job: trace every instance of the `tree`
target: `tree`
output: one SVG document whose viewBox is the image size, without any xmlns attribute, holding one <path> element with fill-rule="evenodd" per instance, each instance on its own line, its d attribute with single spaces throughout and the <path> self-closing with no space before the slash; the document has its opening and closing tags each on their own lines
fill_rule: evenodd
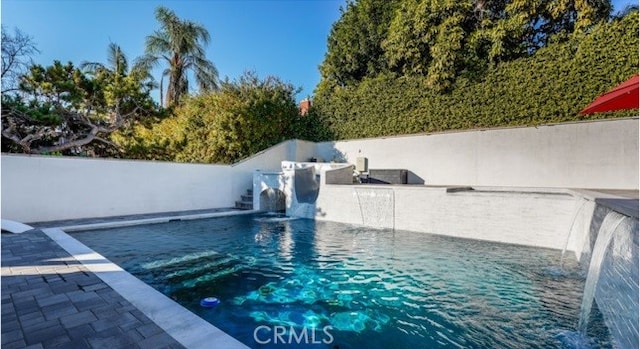
<svg viewBox="0 0 640 349">
<path fill-rule="evenodd" d="M 1 76 L 2 94 L 18 90 L 18 77 L 26 71 L 31 62 L 31 56 L 39 52 L 35 45 L 32 38 L 15 27 L 13 35 L 11 35 L 3 24 L 1 31 L 1 40 L 2 56 Z"/>
<path fill-rule="evenodd" d="M 622 18 L 597 24 L 587 32 L 572 35 L 556 34 L 559 38 L 550 38 L 548 43 L 532 55 L 501 63 L 489 69 L 478 80 L 460 76 L 456 79 L 452 89 L 446 93 L 439 93 L 428 87 L 424 77 L 419 75 L 398 77 L 386 75 L 365 79 L 355 86 L 319 90 L 314 97 L 314 111 L 325 121 L 332 132 L 332 139 L 348 139 L 464 129 L 515 126 L 530 126 L 553 123 L 630 116 L 630 111 L 582 116 L 577 113 L 603 92 L 607 91 L 638 72 L 638 11 L 633 11 Z"/>
<path fill-rule="evenodd" d="M 219 91 L 186 98 L 181 105 L 174 108 L 174 115 L 150 127 L 137 126 L 133 137 L 118 137 L 115 141 L 127 149 L 128 153 L 140 158 L 188 162 L 221 163 L 232 163 L 249 156 L 285 140 L 308 134 L 302 127 L 309 126 L 301 118 L 295 99 L 297 89 L 275 77 L 258 78 L 254 73 L 246 73 L 237 80 L 222 82 Z"/>
<path fill-rule="evenodd" d="M 569 34 L 585 32 L 598 23 L 608 19 L 612 9 L 611 0 L 561 0 L 557 1 L 547 0 L 543 1 L 531 0 L 514 0 L 493 8 L 488 19 L 479 22 L 477 26 L 478 29 L 474 39 L 475 48 L 480 49 L 482 43 L 487 44 L 484 48 L 490 61 L 506 61 L 531 55 L 547 44 L 550 38 L 557 34 Z"/>
<path fill-rule="evenodd" d="M 168 83 L 165 102 L 165 106 L 179 104 L 183 96 L 187 95 L 189 90 L 188 72 L 193 71 L 196 81 L 201 91 L 215 90 L 218 85 L 218 71 L 212 62 L 206 59 L 204 48 L 208 45 L 210 38 L 208 31 L 200 24 L 186 20 L 181 20 L 173 11 L 161 6 L 156 9 L 156 18 L 162 27 L 146 38 L 146 53 L 136 64 L 148 70 L 157 65 L 163 60 L 167 66 L 162 75 L 160 92 L 162 100 L 162 85 L 164 76 L 168 76 Z"/>
<path fill-rule="evenodd" d="M 437 91 L 441 91 L 447 89 L 459 70 L 464 54 L 464 44 L 468 31 L 465 25 L 468 13 L 472 13 L 471 3 L 467 1 L 434 1 L 423 0 L 419 1 L 405 1 L 397 11 L 394 18 L 391 22 L 388 36 L 382 43 L 386 59 L 391 70 L 402 75 L 419 75 L 426 76 L 429 85 Z"/>
<path fill-rule="evenodd" d="M 610 0 L 466 0 L 462 1 L 444 0 L 398 0 L 389 2 L 378 0 L 355 0 L 348 3 L 340 19 L 333 25 L 327 44 L 327 53 L 321 66 L 322 80 L 318 88 L 321 92 L 339 86 L 356 85 L 365 79 L 390 73 L 399 76 L 417 76 L 426 78 L 427 86 L 438 92 L 449 91 L 457 77 L 463 74 L 477 79 L 489 69 L 499 63 L 533 55 L 539 49 L 545 46 L 550 38 L 567 40 L 571 34 L 586 32 L 600 21 L 606 20 L 611 9 Z"/>
<path fill-rule="evenodd" d="M 387 64 L 381 44 L 387 33 L 398 0 L 361 0 L 347 2 L 346 8 L 341 9 L 342 14 L 340 19 L 332 26 L 327 45 L 328 49 L 320 69 L 323 79 L 332 81 L 340 85 L 346 85 L 359 81 L 368 76 L 374 76 L 387 70 Z"/>
<path fill-rule="evenodd" d="M 114 43 L 109 43 L 107 53 L 107 64 L 96 62 L 82 62 L 80 67 L 96 80 L 99 85 L 106 103 L 113 106 L 117 102 L 123 110 L 131 111 L 132 109 L 137 107 L 148 110 L 154 110 L 155 108 L 149 96 L 151 90 L 158 86 L 149 72 L 140 66 L 134 65 L 132 69 L 129 69 L 128 59 L 120 46 Z"/>
<path fill-rule="evenodd" d="M 2 150 L 38 154 L 59 153 L 71 155 L 99 155 L 112 154 L 117 147 L 107 138 L 110 133 L 120 128 L 142 111 L 145 106 L 154 105 L 147 92 L 136 91 L 141 86 L 130 79 L 121 84 L 105 76 L 87 76 L 70 62 L 65 64 L 55 60 L 53 65 L 46 67 L 39 65 L 31 66 L 28 73 L 21 77 L 19 87 L 20 94 L 14 95 L 2 94 Z"/>
</svg>

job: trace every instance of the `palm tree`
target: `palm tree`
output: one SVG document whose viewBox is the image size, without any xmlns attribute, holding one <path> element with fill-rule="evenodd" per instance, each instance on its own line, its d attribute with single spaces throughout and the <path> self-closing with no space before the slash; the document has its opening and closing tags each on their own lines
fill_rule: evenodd
<svg viewBox="0 0 640 349">
<path fill-rule="evenodd" d="M 141 66 L 135 64 L 131 70 L 129 70 L 128 60 L 120 46 L 114 43 L 110 43 L 107 52 L 107 65 L 99 62 L 89 62 L 85 61 L 81 63 L 80 67 L 84 70 L 92 74 L 96 75 L 100 73 L 105 73 L 111 76 L 116 83 L 123 78 L 130 76 L 135 77 L 139 81 L 146 92 L 158 87 L 151 75 Z"/>
<path fill-rule="evenodd" d="M 161 6 L 156 9 L 156 18 L 162 27 L 146 38 L 146 53 L 135 64 L 149 70 L 164 60 L 168 66 L 163 72 L 161 81 L 160 96 L 162 101 L 164 76 L 168 77 L 165 105 L 168 106 L 179 103 L 182 97 L 188 93 L 188 80 L 187 75 L 188 71 L 193 71 L 197 83 L 201 91 L 214 90 L 218 88 L 218 72 L 213 63 L 206 59 L 204 48 L 210 41 L 210 36 L 207 30 L 200 24 L 178 18 L 174 12 Z"/>
<path fill-rule="evenodd" d="M 80 64 L 81 68 L 91 73 L 95 73 L 101 70 L 110 72 L 115 74 L 122 75 L 126 75 L 128 72 L 128 61 L 126 56 L 120 47 L 120 46 L 114 43 L 110 43 L 108 47 L 107 54 L 107 58 L 108 66 L 102 63 L 96 62 L 89 62 L 85 61 Z"/>
</svg>

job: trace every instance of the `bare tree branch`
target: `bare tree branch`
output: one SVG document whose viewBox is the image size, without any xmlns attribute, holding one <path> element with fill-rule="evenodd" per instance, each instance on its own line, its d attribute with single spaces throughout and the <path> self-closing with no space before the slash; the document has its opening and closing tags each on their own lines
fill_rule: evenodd
<svg viewBox="0 0 640 349">
<path fill-rule="evenodd" d="M 17 90 L 17 79 L 31 63 L 31 56 L 39 52 L 34 43 L 31 37 L 16 28 L 12 36 L 3 25 L 1 31 L 1 62 L 2 60 L 1 72 L 2 94 Z"/>
</svg>

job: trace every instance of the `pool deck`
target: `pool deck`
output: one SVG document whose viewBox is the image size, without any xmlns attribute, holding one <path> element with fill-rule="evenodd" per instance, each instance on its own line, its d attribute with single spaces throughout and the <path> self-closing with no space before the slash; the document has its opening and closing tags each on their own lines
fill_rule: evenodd
<svg viewBox="0 0 640 349">
<path fill-rule="evenodd" d="M 36 229 L 21 234 L 1 233 L 2 277 L 2 303 L 1 344 L 2 348 L 181 348 L 184 347 L 139 310 L 68 253 L 41 230 Z"/>
<path fill-rule="evenodd" d="M 72 220 L 33 224 L 42 227 L 17 234 L 2 231 L 1 237 L 2 294 L 1 347 L 6 348 L 212 348 L 246 349 L 246 346 L 184 308 L 65 233 L 60 226 L 72 229 L 87 229 L 160 222 L 176 219 L 192 219 L 252 213 L 256 211 L 241 211 L 230 209 L 215 209 L 144 215 L 133 215 L 124 217 Z"/>
</svg>

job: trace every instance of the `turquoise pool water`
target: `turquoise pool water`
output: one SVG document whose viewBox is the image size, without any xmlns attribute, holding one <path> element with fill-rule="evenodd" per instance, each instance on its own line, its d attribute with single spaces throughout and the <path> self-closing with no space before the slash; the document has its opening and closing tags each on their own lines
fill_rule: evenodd
<svg viewBox="0 0 640 349">
<path fill-rule="evenodd" d="M 584 346 L 586 342 L 570 343 L 577 324 L 584 280 L 575 263 L 567 263 L 560 269 L 560 251 L 501 244 L 403 231 L 377 230 L 342 224 L 301 219 L 294 220 L 266 215 L 244 215 L 230 217 L 81 232 L 72 235 L 142 280 L 252 348 L 445 348 L 553 348 Z M 609 347 L 608 336 L 601 321 L 592 321 L 590 345 L 594 347 Z M 216 308 L 200 307 L 200 299 L 212 296 L 222 300 Z"/>
</svg>

